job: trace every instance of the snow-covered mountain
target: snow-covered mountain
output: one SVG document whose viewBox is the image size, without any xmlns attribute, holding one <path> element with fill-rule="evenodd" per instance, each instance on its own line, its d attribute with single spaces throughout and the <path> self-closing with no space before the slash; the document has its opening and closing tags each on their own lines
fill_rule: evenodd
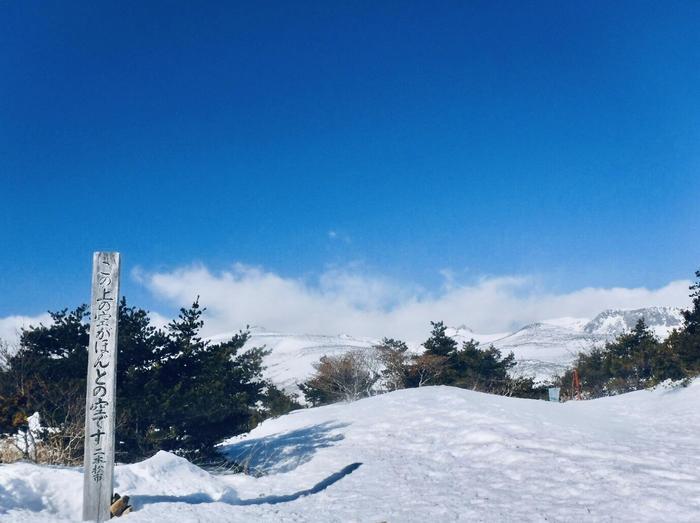
<svg viewBox="0 0 700 523">
<path fill-rule="evenodd" d="M 448 328 L 447 334 L 460 343 L 473 339 L 485 346 L 492 344 L 505 354 L 512 351 L 518 362 L 515 372 L 520 375 L 535 377 L 538 382 L 549 382 L 551 378 L 564 372 L 571 364 L 579 352 L 586 351 L 595 346 L 600 346 L 633 327 L 639 318 L 643 318 L 656 335 L 663 338 L 683 323 L 680 309 L 667 307 L 655 307 L 635 310 L 610 309 L 602 312 L 592 319 L 582 318 L 557 318 L 529 324 L 511 333 L 479 334 L 464 326 Z M 289 391 L 296 391 L 296 385 L 313 373 L 313 365 L 321 356 L 339 354 L 352 350 L 370 348 L 380 340 L 342 335 L 289 334 L 272 332 L 256 327 L 251 330 L 251 335 L 246 347 L 264 346 L 271 351 L 265 360 L 267 378 Z M 421 341 L 408 342 L 410 349 L 418 353 L 421 349 Z M 231 334 L 222 334 L 211 339 L 216 340 L 223 339 Z"/>
<path fill-rule="evenodd" d="M 643 318 L 648 326 L 661 338 L 665 338 L 672 330 L 680 327 L 683 321 L 680 309 L 669 307 L 654 307 L 648 308 L 629 310 L 610 309 L 602 312 L 584 326 L 583 330 L 592 334 L 608 336 L 615 336 L 633 328 L 639 319 Z"/>
<path fill-rule="evenodd" d="M 639 319 L 643 318 L 649 327 L 660 339 L 664 339 L 675 328 L 679 328 L 683 320 L 680 309 L 668 307 L 655 307 L 635 310 L 610 309 L 602 312 L 589 321 L 578 318 L 560 318 L 531 324 L 505 337 L 492 341 L 495 346 L 505 353 L 512 351 L 515 355 L 518 362 L 517 373 L 521 375 L 534 376 L 538 382 L 547 382 L 552 376 L 560 374 L 572 363 L 579 352 L 584 352 L 596 346 L 601 346 L 623 333 L 632 329 Z"/>
<path fill-rule="evenodd" d="M 339 522 L 575 521 L 684 522 L 699 521 L 700 511 L 700 419 L 697 408 L 700 397 L 700 380 L 684 388 L 645 390 L 597 400 L 559 403 L 503 397 L 449 387 L 427 387 L 398 391 L 354 402 L 301 410 L 266 421 L 249 433 L 226 441 L 219 448 L 230 457 L 246 464 L 257 474 L 213 474 L 165 451 L 143 462 L 115 467 L 115 492 L 130 496 L 135 511 L 126 517 L 127 522 L 294 522 L 327 523 Z M 0 520 L 9 523 L 78 522 L 81 512 L 82 468 L 43 466 L 22 462 L 0 466 Z"/>
<path fill-rule="evenodd" d="M 575 358 L 578 353 L 589 349 L 594 346 L 604 343 L 605 339 L 601 336 L 586 332 L 584 328 L 585 323 L 579 319 L 570 321 L 552 320 L 530 324 L 509 335 L 494 341 L 493 345 L 504 353 L 513 352 L 518 363 L 516 373 L 523 376 L 534 376 L 538 381 L 545 382 L 554 376 L 562 374 Z"/>
<path fill-rule="evenodd" d="M 246 348 L 263 346 L 271 352 L 265 357 L 266 376 L 279 386 L 293 392 L 297 390 L 296 384 L 302 381 L 313 372 L 313 366 L 323 355 L 335 355 L 359 349 L 368 349 L 378 341 L 370 338 L 357 338 L 342 334 L 337 336 L 304 334 L 300 335 L 269 332 L 259 327 L 250 328 L 250 337 L 246 344 Z M 230 337 L 230 333 L 211 338 L 214 342 Z"/>
</svg>

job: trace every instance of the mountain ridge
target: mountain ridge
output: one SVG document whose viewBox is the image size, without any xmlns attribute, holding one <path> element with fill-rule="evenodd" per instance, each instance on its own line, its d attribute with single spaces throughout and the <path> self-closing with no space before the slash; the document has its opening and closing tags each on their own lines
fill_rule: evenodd
<svg viewBox="0 0 700 523">
<path fill-rule="evenodd" d="M 531 376 L 539 383 L 550 383 L 554 376 L 562 374 L 574 361 L 578 353 L 611 341 L 618 335 L 633 328 L 637 320 L 643 317 L 652 331 L 663 340 L 673 329 L 682 326 L 681 309 L 672 307 L 650 307 L 642 309 L 606 309 L 591 319 L 566 317 L 534 322 L 508 333 L 478 334 L 465 325 L 447 328 L 447 334 L 459 343 L 474 339 L 484 346 L 493 345 L 503 353 L 514 352 L 517 363 L 513 373 L 522 376 Z M 331 335 L 315 334 L 293 334 L 268 331 L 258 326 L 252 329 L 246 348 L 264 346 L 271 351 L 265 358 L 266 377 L 289 392 L 297 392 L 297 383 L 303 381 L 314 372 L 313 364 L 325 355 L 337 355 L 353 350 L 368 349 L 381 341 L 373 338 L 353 336 L 348 334 Z M 422 349 L 421 342 L 408 342 L 411 352 L 420 353 Z M 223 339 L 230 334 L 222 334 L 210 338 L 215 341 Z"/>
</svg>

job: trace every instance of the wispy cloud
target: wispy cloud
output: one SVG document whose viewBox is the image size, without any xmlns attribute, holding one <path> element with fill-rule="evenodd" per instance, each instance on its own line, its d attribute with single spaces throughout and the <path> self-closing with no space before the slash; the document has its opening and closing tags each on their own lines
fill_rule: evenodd
<svg viewBox="0 0 700 523">
<path fill-rule="evenodd" d="M 35 316 L 11 316 L 0 318 L 0 340 L 13 345 L 17 343 L 21 334 L 21 329 L 26 328 L 32 325 L 36 326 L 41 323 L 48 324 L 51 322 L 51 318 L 48 313 Z"/>
<path fill-rule="evenodd" d="M 328 230 L 327 235 L 328 239 L 332 241 L 341 242 L 347 244 L 351 244 L 351 238 L 346 234 L 340 231 L 334 230 Z"/>
<path fill-rule="evenodd" d="M 428 331 L 430 320 L 442 320 L 452 325 L 464 324 L 481 333 L 504 332 L 533 321 L 562 316 L 590 317 L 607 308 L 637 308 L 651 306 L 688 306 L 688 281 L 673 281 L 658 289 L 613 287 L 609 288 L 590 287 L 563 293 L 546 291 L 534 278 L 523 276 L 485 277 L 472 284 L 459 284 L 446 272 L 446 283 L 438 293 L 429 293 L 415 285 L 408 285 L 385 276 L 366 274 L 355 268 L 328 270 L 312 281 L 285 277 L 259 267 L 236 264 L 229 270 L 214 272 L 203 265 L 195 265 L 164 272 L 137 271 L 140 281 L 156 296 L 172 305 L 183 306 L 189 304 L 198 294 L 208 310 L 207 334 L 212 334 L 243 328 L 246 324 L 263 326 L 271 330 L 299 333 L 345 333 L 375 337 L 392 336 L 412 340 L 422 339 Z"/>
</svg>

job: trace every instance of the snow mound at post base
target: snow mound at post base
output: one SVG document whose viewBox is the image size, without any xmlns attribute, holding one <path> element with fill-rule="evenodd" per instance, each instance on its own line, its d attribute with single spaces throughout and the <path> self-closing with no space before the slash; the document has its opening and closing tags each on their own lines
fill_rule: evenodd
<svg viewBox="0 0 700 523">
<path fill-rule="evenodd" d="M 182 459 L 163 452 L 146 461 L 116 468 L 116 491 L 133 496 L 136 511 L 128 516 L 130 522 L 163 521 L 388 521 L 700 521 L 700 380 L 687 387 L 661 388 L 590 401 L 561 404 L 501 397 L 446 387 L 431 387 L 400 391 L 352 403 L 299 411 L 264 423 L 248 434 L 223 442 L 222 452 L 244 462 L 261 476 L 211 475 Z M 53 521 L 80 518 L 81 470 L 16 464 L 0 466 L 0 521 Z"/>
</svg>

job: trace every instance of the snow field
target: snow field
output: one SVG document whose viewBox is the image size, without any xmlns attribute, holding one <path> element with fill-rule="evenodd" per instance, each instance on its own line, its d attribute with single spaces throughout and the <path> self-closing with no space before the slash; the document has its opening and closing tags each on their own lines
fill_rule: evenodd
<svg viewBox="0 0 700 523">
<path fill-rule="evenodd" d="M 184 460 L 163 452 L 144 462 L 116 467 L 116 491 L 130 495 L 137 510 L 127 521 L 283 521 L 342 522 L 506 521 L 700 521 L 700 379 L 688 386 L 636 392 L 604 399 L 560 404 L 490 395 L 448 387 L 429 387 L 399 391 L 355 402 L 299 411 L 265 422 L 250 433 L 225 441 L 220 448 L 229 456 L 243 461 L 261 476 L 210 474 Z M 9 522 L 76 520 L 80 515 L 82 477 L 80 469 L 15 464 L 0 466 L 0 520 Z"/>
</svg>

